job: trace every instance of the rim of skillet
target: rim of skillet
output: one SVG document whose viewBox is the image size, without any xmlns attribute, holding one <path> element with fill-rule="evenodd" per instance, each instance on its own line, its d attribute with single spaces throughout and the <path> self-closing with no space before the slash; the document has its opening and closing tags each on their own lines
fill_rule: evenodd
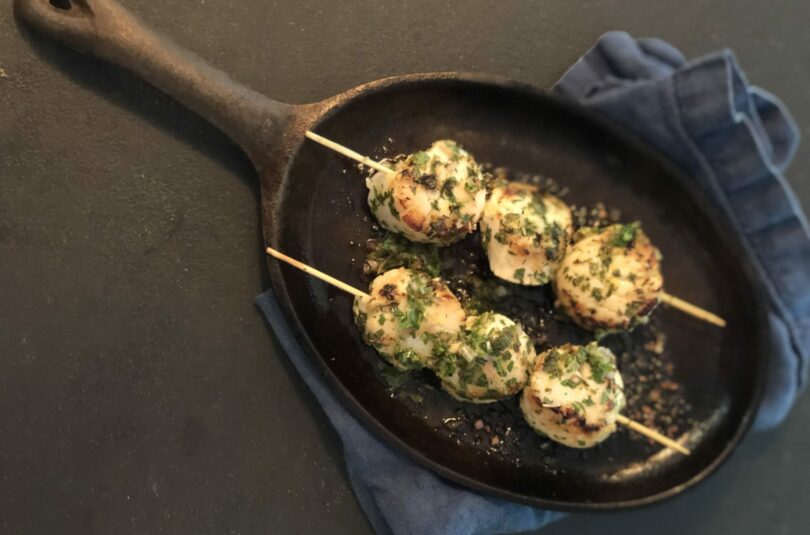
<svg viewBox="0 0 810 535">
<path fill-rule="evenodd" d="M 343 404 L 363 425 L 395 450 L 404 454 L 422 467 L 473 490 L 527 505 L 563 511 L 607 511 L 635 508 L 653 504 L 683 493 L 713 473 L 723 464 L 750 429 L 762 398 L 772 349 L 764 289 L 745 246 L 729 217 L 666 155 L 626 128 L 604 116 L 540 88 L 502 76 L 468 72 L 427 72 L 393 76 L 362 84 L 319 102 L 294 106 L 295 116 L 285 135 L 290 154 L 272 181 L 272 191 L 268 192 L 275 203 L 281 203 L 288 183 L 288 171 L 305 141 L 303 130 L 315 128 L 330 118 L 356 97 L 370 95 L 398 86 L 454 81 L 474 87 L 495 87 L 517 92 L 525 96 L 552 102 L 567 113 L 594 124 L 615 136 L 622 144 L 629 145 L 644 157 L 657 161 L 676 181 L 720 234 L 735 237 L 725 241 L 731 253 L 740 261 L 739 269 L 749 284 L 760 334 L 754 337 L 759 352 L 753 396 L 735 432 L 717 456 L 707 465 L 686 481 L 663 491 L 639 498 L 604 502 L 574 502 L 529 496 L 486 484 L 434 461 L 406 443 L 371 415 L 331 371 L 315 346 L 297 315 L 278 262 L 268 256 L 267 263 L 273 292 L 296 339 Z M 264 237 L 268 246 L 279 247 L 280 226 L 273 223 Z M 288 137 L 298 135 L 297 141 Z"/>
</svg>

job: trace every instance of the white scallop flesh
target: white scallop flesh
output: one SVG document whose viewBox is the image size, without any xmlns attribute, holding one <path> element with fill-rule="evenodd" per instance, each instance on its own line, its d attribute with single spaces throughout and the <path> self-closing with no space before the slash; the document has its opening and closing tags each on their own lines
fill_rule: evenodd
<svg viewBox="0 0 810 535">
<path fill-rule="evenodd" d="M 456 340 L 463 326 L 466 316 L 459 301 L 440 279 L 430 277 L 425 273 L 404 268 L 397 268 L 385 272 L 374 279 L 369 287 L 369 297 L 356 297 L 353 308 L 355 321 L 363 334 L 364 341 L 376 349 L 385 360 L 400 370 L 418 369 L 432 364 L 434 353 Z"/>
<path fill-rule="evenodd" d="M 513 182 L 496 186 L 486 203 L 480 224 L 482 243 L 486 251 L 491 271 L 498 277 L 513 283 L 533 286 L 546 284 L 552 280 L 563 257 L 573 229 L 572 215 L 568 206 L 556 196 L 542 193 L 535 185 Z"/>
<path fill-rule="evenodd" d="M 663 279 L 660 269 L 660 254 L 637 224 L 610 226 L 600 230 L 587 229 L 580 231 L 581 237 L 569 246 L 555 278 L 557 304 L 575 323 L 589 330 L 602 329 L 627 329 L 645 321 L 660 299 L 663 286 Z"/>
<path fill-rule="evenodd" d="M 456 399 L 478 403 L 487 403 L 513 396 L 523 388 L 527 381 L 536 356 L 532 343 L 520 325 L 503 315 L 491 312 L 487 312 L 478 316 L 469 316 L 466 320 L 465 325 L 458 344 L 451 346 L 448 352 L 438 357 L 433 369 L 442 381 L 442 387 Z"/>
<path fill-rule="evenodd" d="M 403 235 L 412 241 L 445 245 L 455 242 L 475 230 L 482 213 L 486 199 L 486 179 L 481 167 L 470 154 L 452 140 L 439 140 L 427 149 L 393 161 L 393 167 L 396 173 L 377 172 L 366 179 L 369 207 L 381 225 L 386 229 Z"/>
<path fill-rule="evenodd" d="M 527 423 L 536 431 L 557 442 L 573 448 L 590 448 L 605 440 L 616 429 L 616 417 L 625 405 L 622 378 L 615 365 L 615 357 L 609 349 L 600 347 L 594 342 L 585 347 L 568 344 L 545 352 L 538 356 L 534 369 L 521 397 L 520 406 Z"/>
</svg>

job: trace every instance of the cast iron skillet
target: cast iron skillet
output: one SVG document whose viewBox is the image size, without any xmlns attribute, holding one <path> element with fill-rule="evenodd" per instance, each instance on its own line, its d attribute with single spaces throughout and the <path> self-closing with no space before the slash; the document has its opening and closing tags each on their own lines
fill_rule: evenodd
<svg viewBox="0 0 810 535">
<path fill-rule="evenodd" d="M 450 432 L 443 420 L 469 410 L 440 392 L 427 393 L 423 403 L 392 395 L 377 367 L 378 358 L 363 344 L 351 321 L 349 297 L 291 268 L 268 261 L 273 289 L 287 318 L 316 365 L 357 418 L 398 449 L 439 474 L 468 487 L 537 506 L 568 509 L 607 509 L 647 504 L 675 494 L 703 479 L 726 458 L 750 425 L 764 381 L 769 334 L 761 294 L 744 251 L 730 227 L 679 171 L 639 140 L 572 105 L 529 86 L 491 76 L 451 73 L 406 75 L 368 83 L 321 102 L 294 106 L 271 100 L 230 80 L 226 75 L 150 31 L 113 0 L 15 0 L 16 13 L 38 29 L 72 47 L 130 69 L 220 127 L 243 148 L 256 167 L 261 183 L 264 235 L 266 243 L 359 287 L 363 285 L 358 264 L 351 259 L 364 254 L 349 242 L 361 243 L 370 235 L 373 222 L 365 203 L 366 190 L 357 170 L 338 155 L 303 139 L 307 128 L 378 158 L 385 144 L 391 153 L 410 152 L 441 138 L 455 138 L 480 160 L 516 170 L 549 175 L 570 187 L 578 205 L 600 201 L 623 208 L 626 218 L 639 218 L 665 256 L 664 271 L 668 291 L 724 315 L 730 325 L 724 331 L 666 309 L 655 311 L 657 321 L 668 337 L 676 375 L 690 404 L 692 456 L 684 457 L 617 433 L 596 450 L 585 453 L 546 444 L 504 409 L 514 446 L 507 455 L 472 436 Z"/>
</svg>

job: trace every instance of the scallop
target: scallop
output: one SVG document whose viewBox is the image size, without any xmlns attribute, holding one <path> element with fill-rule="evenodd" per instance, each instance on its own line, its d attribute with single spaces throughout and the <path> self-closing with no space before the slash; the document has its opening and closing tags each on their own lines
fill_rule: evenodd
<svg viewBox="0 0 810 535">
<path fill-rule="evenodd" d="M 437 356 L 433 369 L 442 382 L 442 387 L 456 399 L 478 403 L 488 403 L 509 397 L 518 393 L 525 385 L 536 356 L 532 343 L 520 325 L 503 315 L 491 312 L 487 312 L 481 315 L 468 317 L 457 343 L 449 346 L 447 351 Z"/>
<path fill-rule="evenodd" d="M 660 253 L 636 222 L 625 225 L 614 225 L 601 229 L 581 229 L 563 259 L 555 279 L 557 306 L 577 324 L 586 329 L 627 329 L 645 321 L 659 301 L 663 286 L 663 279 L 660 269 Z"/>
<path fill-rule="evenodd" d="M 376 349 L 385 360 L 400 370 L 410 370 L 432 365 L 435 353 L 440 353 L 450 344 L 457 340 L 467 317 L 457 298 L 439 278 L 432 278 L 425 273 L 404 268 L 398 268 L 385 272 L 374 279 L 370 285 L 369 297 L 356 297 L 353 308 L 355 321 L 363 334 L 364 341 Z"/>
<path fill-rule="evenodd" d="M 491 271 L 498 277 L 513 283 L 533 286 L 546 284 L 552 280 L 564 255 L 567 244 L 573 231 L 572 215 L 568 206 L 557 197 L 542 192 L 535 185 L 513 182 L 508 182 L 494 188 L 491 196 L 486 203 L 480 224 L 482 243 L 486 252 Z"/>
<path fill-rule="evenodd" d="M 575 448 L 587 448 L 595 446 L 612 434 L 616 427 L 616 418 L 625 405 L 622 377 L 616 367 L 616 359 L 611 351 L 594 342 L 586 346 L 568 344 L 544 352 L 538 356 L 534 369 L 521 397 L 520 407 L 528 424 L 536 431 L 559 443 Z"/>
<path fill-rule="evenodd" d="M 486 175 L 471 155 L 452 140 L 439 140 L 426 150 L 409 155 L 394 162 L 395 173 L 376 172 L 365 181 L 369 190 L 368 201 L 371 211 L 384 228 L 403 235 L 412 241 L 442 245 L 447 245 L 462 238 L 475 230 L 481 217 L 486 199 Z"/>
</svg>

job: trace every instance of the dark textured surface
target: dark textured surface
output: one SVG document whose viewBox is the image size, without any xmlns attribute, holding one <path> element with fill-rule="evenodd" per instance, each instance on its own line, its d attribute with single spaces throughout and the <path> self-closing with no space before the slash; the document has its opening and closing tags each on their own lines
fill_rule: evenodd
<svg viewBox="0 0 810 535">
<path fill-rule="evenodd" d="M 330 530 L 351 533 L 368 529 L 349 488 L 334 435 L 266 330 L 251 299 L 266 284 L 260 251 L 257 190 L 251 165 L 222 134 L 133 77 L 18 30 L 7 0 L 0 7 L 0 424 L 0 526 L 10 532 L 272 532 Z M 784 98 L 805 131 L 810 131 L 807 9 L 803 2 L 730 1 L 661 3 L 651 7 L 629 1 L 465 3 L 453 2 L 258 2 L 172 1 L 146 4 L 123 2 L 152 25 L 259 91 L 292 102 L 311 101 L 383 75 L 422 70 L 480 70 L 548 87 L 604 30 L 617 29 L 663 37 L 693 56 L 725 45 L 734 48 L 750 78 Z M 804 454 L 810 446 L 810 430 L 801 424 L 810 416 L 810 403 L 805 397 L 783 430 L 750 438 L 720 472 L 691 493 L 655 508 L 622 514 L 574 517 L 548 529 L 544 533 L 638 532 L 679 533 L 803 532 L 802 508 L 810 498 Z M 810 205 L 810 182 L 799 180 L 810 168 L 810 152 L 802 146 L 789 176 L 806 205 Z"/>
</svg>

